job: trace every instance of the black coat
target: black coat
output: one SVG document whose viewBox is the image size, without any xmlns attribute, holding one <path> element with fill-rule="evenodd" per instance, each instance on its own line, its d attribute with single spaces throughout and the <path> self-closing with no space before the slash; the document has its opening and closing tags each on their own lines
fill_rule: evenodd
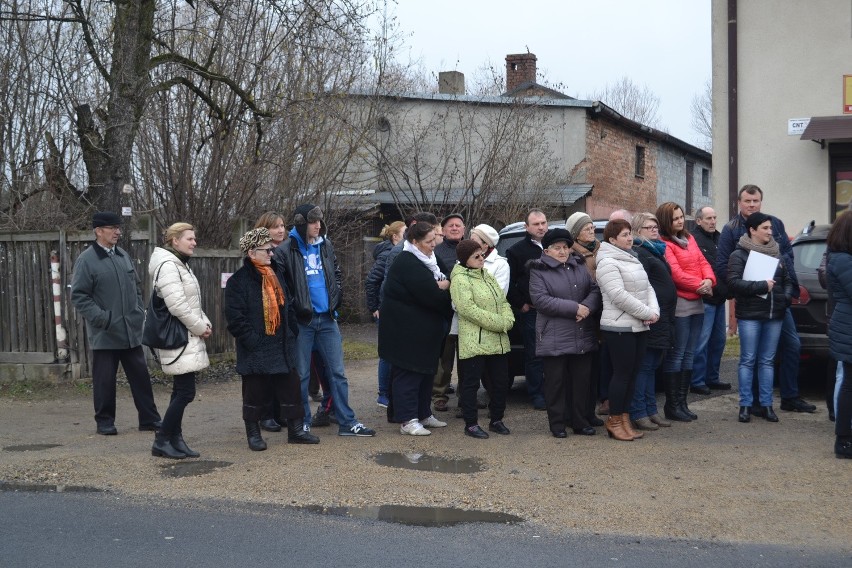
<svg viewBox="0 0 852 568">
<path fill-rule="evenodd" d="M 720 232 L 707 233 L 700 226 L 696 226 L 691 232 L 699 248 L 707 261 L 713 269 L 716 277 L 717 285 L 713 287 L 713 294 L 711 298 L 704 297 L 703 301 L 708 304 L 715 305 L 720 305 L 724 303 L 728 296 L 728 292 L 727 283 L 721 278 L 715 268 L 716 262 L 718 241 L 720 237 Z"/>
<path fill-rule="evenodd" d="M 281 308 L 281 322 L 274 336 L 266 335 L 265 330 L 261 275 L 246 257 L 242 267 L 228 279 L 225 291 L 225 313 L 228 331 L 236 338 L 236 370 L 239 375 L 260 374 L 284 374 L 295 368 L 296 338 L 298 331 L 293 308 L 292 296 L 288 292 L 280 266 L 274 259 L 272 266 L 285 293 L 286 305 Z"/>
<path fill-rule="evenodd" d="M 436 374 L 444 339 L 453 311 L 451 305 L 449 290 L 441 290 L 429 269 L 410 252 L 403 251 L 396 257 L 387 274 L 384 285 L 384 295 L 379 322 L 379 357 L 395 366 L 421 374 Z"/>
<path fill-rule="evenodd" d="M 394 245 L 389 240 L 385 240 L 377 245 L 373 252 L 374 263 L 367 276 L 365 282 L 365 290 L 367 307 L 370 314 L 380 309 L 380 289 L 385 277 L 386 269 L 386 260 L 390 252 Z"/>
<path fill-rule="evenodd" d="M 651 285 L 655 292 L 660 310 L 660 316 L 658 321 L 650 326 L 647 347 L 653 349 L 668 350 L 673 347 L 675 339 L 675 312 L 677 300 L 677 291 L 671 273 L 671 269 L 664 256 L 658 256 L 643 246 L 638 245 L 633 247 L 648 276 Z"/>
<path fill-rule="evenodd" d="M 735 314 L 737 319 L 752 320 L 766 320 L 783 318 L 792 298 L 792 281 L 788 276 L 785 262 L 779 262 L 775 272 L 773 290 L 768 294 L 768 283 L 764 280 L 746 280 L 742 278 L 747 261 L 749 252 L 739 245 L 730 256 L 727 271 L 728 286 L 736 301 Z M 760 295 L 768 295 L 762 299 Z"/>
<path fill-rule="evenodd" d="M 527 268 L 528 260 L 538 260 L 542 255 L 542 247 L 534 242 L 528 232 L 522 239 L 507 249 L 506 256 L 510 270 L 510 283 L 507 298 L 512 307 L 519 311 L 525 304 L 533 305 L 529 292 L 529 274 Z"/>
<path fill-rule="evenodd" d="M 292 294 L 296 318 L 303 324 L 309 324 L 313 317 L 313 311 L 310 294 L 305 273 L 305 261 L 297 239 L 291 235 L 275 249 L 275 258 L 283 268 L 285 280 Z M 323 237 L 323 241 L 320 245 L 320 255 L 328 297 L 329 315 L 336 320 L 338 310 L 342 302 L 342 273 L 331 242 L 327 237 Z"/>
<path fill-rule="evenodd" d="M 846 252 L 832 252 L 829 257 L 827 269 L 828 288 L 831 292 L 835 302 L 835 309 L 830 319 L 828 332 L 832 357 L 837 361 L 852 362 L 852 255 Z M 851 380 L 848 376 L 843 380 Z"/>
</svg>

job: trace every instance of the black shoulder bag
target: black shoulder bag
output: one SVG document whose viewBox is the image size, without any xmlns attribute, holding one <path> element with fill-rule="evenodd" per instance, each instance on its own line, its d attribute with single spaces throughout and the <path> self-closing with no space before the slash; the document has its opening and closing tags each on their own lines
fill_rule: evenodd
<svg viewBox="0 0 852 568">
<path fill-rule="evenodd" d="M 188 331 L 185 325 L 169 311 L 163 299 L 158 296 L 156 290 L 156 285 L 160 271 L 163 265 L 157 271 L 153 285 L 151 300 L 147 309 L 143 331 L 142 343 L 149 347 L 157 349 L 174 349 L 183 348 L 174 360 L 168 363 L 160 363 L 167 365 L 174 363 L 184 352 L 188 343 Z"/>
</svg>

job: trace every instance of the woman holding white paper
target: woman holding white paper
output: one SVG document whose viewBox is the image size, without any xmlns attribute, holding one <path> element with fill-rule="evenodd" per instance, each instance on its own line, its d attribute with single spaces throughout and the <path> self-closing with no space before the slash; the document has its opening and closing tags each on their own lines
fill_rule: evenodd
<svg viewBox="0 0 852 568">
<path fill-rule="evenodd" d="M 738 371 L 738 378 L 740 398 L 739 422 L 750 422 L 753 399 L 752 382 L 754 366 L 758 365 L 759 401 L 764 418 L 771 422 L 777 422 L 778 418 L 772 407 L 774 371 L 773 363 L 781 331 L 782 322 L 792 294 L 792 281 L 787 274 L 785 263 L 777 261 L 773 277 L 763 280 L 744 279 L 744 275 L 750 256 L 759 254 L 780 260 L 781 256 L 778 244 L 773 238 L 771 221 L 768 215 L 758 212 L 750 215 L 746 220 L 747 233 L 740 238 L 736 249 L 729 258 L 727 278 L 731 290 L 736 300 L 736 314 L 740 338 L 740 361 Z M 758 257 L 752 260 L 750 270 L 757 260 L 764 265 L 772 260 Z"/>
</svg>

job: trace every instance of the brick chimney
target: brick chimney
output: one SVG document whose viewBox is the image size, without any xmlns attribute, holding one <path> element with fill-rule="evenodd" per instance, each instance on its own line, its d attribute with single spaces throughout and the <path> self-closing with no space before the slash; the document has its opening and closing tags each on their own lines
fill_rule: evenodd
<svg viewBox="0 0 852 568">
<path fill-rule="evenodd" d="M 438 78 L 440 94 L 461 95 L 465 95 L 465 78 L 463 73 L 456 71 L 447 71 L 445 72 L 439 72 Z"/>
<path fill-rule="evenodd" d="M 526 82 L 535 82 L 536 78 L 536 63 L 537 59 L 535 55 L 531 53 L 525 53 L 523 54 L 511 54 L 506 56 L 506 91 L 511 92 L 519 85 Z"/>
</svg>

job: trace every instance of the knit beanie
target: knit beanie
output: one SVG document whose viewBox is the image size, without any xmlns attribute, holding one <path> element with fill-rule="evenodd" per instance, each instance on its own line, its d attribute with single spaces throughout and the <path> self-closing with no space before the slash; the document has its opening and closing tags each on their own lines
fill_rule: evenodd
<svg viewBox="0 0 852 568">
<path fill-rule="evenodd" d="M 471 239 L 466 239 L 459 242 L 456 248 L 456 252 L 459 263 L 463 266 L 467 266 L 467 262 L 472 255 L 481 251 L 480 245 Z"/>
<path fill-rule="evenodd" d="M 471 230 L 471 236 L 475 235 L 491 248 L 495 248 L 499 241 L 499 234 L 494 228 L 486 224 L 479 224 Z"/>
<path fill-rule="evenodd" d="M 566 222 L 565 227 L 571 234 L 575 240 L 581 231 L 588 223 L 592 223 L 593 221 L 589 215 L 583 212 L 578 212 L 571 215 Z"/>
</svg>

